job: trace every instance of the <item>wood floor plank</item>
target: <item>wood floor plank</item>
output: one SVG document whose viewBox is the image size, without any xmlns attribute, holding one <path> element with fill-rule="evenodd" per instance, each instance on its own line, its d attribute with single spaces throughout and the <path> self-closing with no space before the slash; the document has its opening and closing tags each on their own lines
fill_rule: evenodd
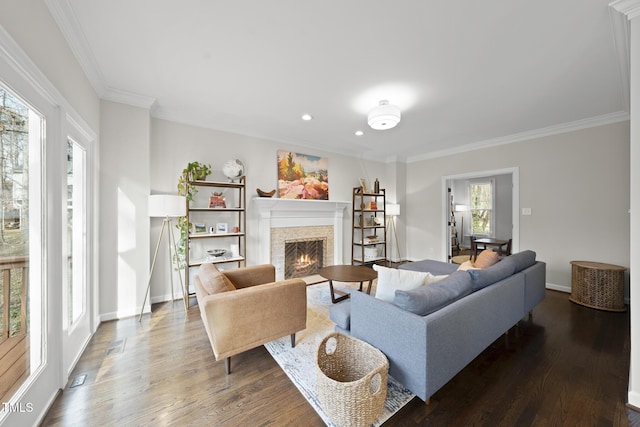
<svg viewBox="0 0 640 427">
<path fill-rule="evenodd" d="M 262 346 L 232 358 L 232 375 L 226 376 L 223 362 L 215 362 L 195 301 L 186 315 L 180 303 L 154 306 L 153 314 L 144 318 L 141 324 L 134 318 L 102 324 L 70 377 L 87 374 L 86 384 L 75 388 L 66 387 L 56 400 L 43 422 L 44 426 L 179 425 L 228 426 L 320 426 L 324 423 Z M 509 331 L 509 338 L 500 337 L 453 379 L 434 395 L 429 406 L 416 397 L 387 422 L 385 426 L 465 425 L 518 426 L 619 426 L 640 425 L 640 416 L 625 405 L 628 382 L 630 342 L 629 313 L 604 312 L 569 303 L 567 294 L 547 290 L 547 298 L 534 312 L 532 320 L 525 319 Z M 124 341 L 123 351 L 109 351 L 110 347 Z"/>
</svg>

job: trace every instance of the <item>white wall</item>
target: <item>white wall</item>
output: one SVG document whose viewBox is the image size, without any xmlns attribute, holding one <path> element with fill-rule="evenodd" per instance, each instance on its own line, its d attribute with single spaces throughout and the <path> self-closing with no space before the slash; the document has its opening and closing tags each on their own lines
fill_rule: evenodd
<svg viewBox="0 0 640 427">
<path fill-rule="evenodd" d="M 536 251 L 539 259 L 547 262 L 547 283 L 570 289 L 570 260 L 591 260 L 629 266 L 629 121 L 557 135 L 409 164 L 407 175 L 407 204 L 410 208 L 408 213 L 407 244 L 409 256 L 413 259 L 431 258 L 444 260 L 442 234 L 443 215 L 441 177 L 487 170 L 519 167 L 520 181 L 520 206 L 532 208 L 532 216 L 520 216 L 520 250 L 531 249 Z"/>
<path fill-rule="evenodd" d="M 362 177 L 367 178 L 370 186 L 377 177 L 382 188 L 395 195 L 396 171 L 386 164 L 364 160 L 324 151 L 319 148 L 315 149 L 203 128 L 157 119 L 151 119 L 152 137 L 150 161 L 151 194 L 176 194 L 178 177 L 189 162 L 194 161 L 211 164 L 214 172 L 207 180 L 227 180 L 221 172 L 221 167 L 227 160 L 237 158 L 245 163 L 247 188 L 247 265 L 255 265 L 258 261 L 258 226 L 256 214 L 252 209 L 251 198 L 256 197 L 256 188 L 268 191 L 277 188 L 277 170 L 276 163 L 278 150 L 289 150 L 302 153 L 328 157 L 329 177 L 329 200 L 352 202 L 352 188 L 359 185 L 358 178 Z M 152 279 L 152 295 L 155 301 L 167 294 L 168 272 L 166 268 L 162 268 Z M 345 212 L 344 225 L 343 250 L 345 263 L 350 263 L 351 251 L 351 210 Z M 153 220 L 152 225 L 151 242 L 155 245 L 160 231 L 161 221 Z M 161 260 L 168 259 L 163 245 L 158 256 Z"/>
<path fill-rule="evenodd" d="M 140 311 L 148 281 L 149 265 L 149 235 L 148 196 L 150 192 L 149 177 L 150 117 L 149 110 L 108 101 L 102 101 L 101 116 L 101 172 L 100 195 L 101 216 L 100 229 L 101 240 L 100 273 L 100 310 L 102 320 L 106 320 L 134 315 Z"/>
<path fill-rule="evenodd" d="M 100 101 L 90 83 L 51 16 L 43 0 L 2 0 L 0 15 L 0 24 L 20 46 L 45 76 L 74 108 L 75 110 L 97 134 L 100 123 Z"/>
</svg>

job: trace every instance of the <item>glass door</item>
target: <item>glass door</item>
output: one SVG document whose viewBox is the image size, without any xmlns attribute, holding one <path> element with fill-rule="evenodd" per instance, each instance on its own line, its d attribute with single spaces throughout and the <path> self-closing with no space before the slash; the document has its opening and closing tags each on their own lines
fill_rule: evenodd
<svg viewBox="0 0 640 427">
<path fill-rule="evenodd" d="M 87 341 L 90 337 L 90 325 L 89 276 L 88 259 L 89 247 L 87 237 L 88 189 L 87 160 L 87 153 L 84 146 L 70 137 L 67 141 L 66 158 L 66 184 L 64 253 L 63 284 L 63 329 L 65 342 L 63 348 L 64 367 L 69 374 Z"/>
<path fill-rule="evenodd" d="M 5 405 L 19 388 L 44 366 L 45 354 L 43 335 L 46 319 L 43 307 L 45 284 L 42 273 L 43 269 L 42 176 L 42 149 L 44 141 L 44 118 L 27 104 L 0 84 L 0 271 L 1 275 L 0 288 L 0 402 L 4 402 L 0 410 L 9 411 Z"/>
</svg>

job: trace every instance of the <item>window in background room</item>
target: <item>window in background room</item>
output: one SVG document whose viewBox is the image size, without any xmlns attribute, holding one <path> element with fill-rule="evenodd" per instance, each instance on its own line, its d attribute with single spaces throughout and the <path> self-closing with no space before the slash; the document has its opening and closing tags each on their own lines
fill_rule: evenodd
<svg viewBox="0 0 640 427">
<path fill-rule="evenodd" d="M 492 236 L 494 233 L 494 207 L 495 203 L 494 190 L 494 180 L 487 181 L 474 181 L 469 183 L 469 196 L 471 216 L 471 233 L 475 236 Z"/>
</svg>

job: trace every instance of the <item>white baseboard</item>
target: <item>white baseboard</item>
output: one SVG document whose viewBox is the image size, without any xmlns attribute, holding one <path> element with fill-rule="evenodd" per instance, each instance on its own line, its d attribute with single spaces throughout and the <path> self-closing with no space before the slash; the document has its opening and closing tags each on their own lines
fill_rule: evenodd
<svg viewBox="0 0 640 427">
<path fill-rule="evenodd" d="M 545 284 L 546 289 L 548 289 L 567 293 L 571 293 L 571 287 L 569 286 L 559 285 L 548 283 Z"/>
</svg>

